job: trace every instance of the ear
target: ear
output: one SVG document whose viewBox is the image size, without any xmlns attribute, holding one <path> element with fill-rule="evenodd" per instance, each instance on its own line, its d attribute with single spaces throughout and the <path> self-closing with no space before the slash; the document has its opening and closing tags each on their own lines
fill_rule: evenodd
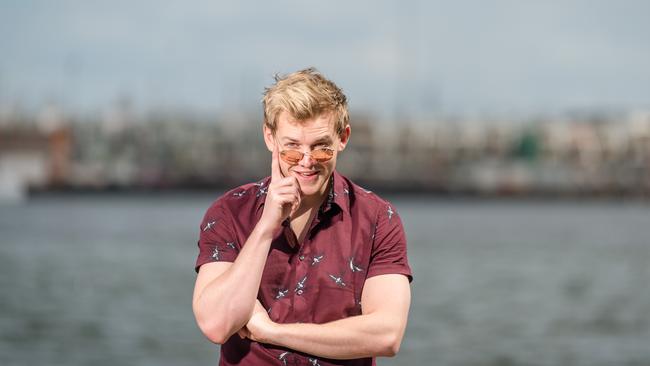
<svg viewBox="0 0 650 366">
<path fill-rule="evenodd" d="M 264 123 L 263 126 L 263 134 L 264 140 L 268 150 L 272 152 L 274 149 L 275 145 L 275 141 L 273 133 L 269 127 Z"/>
<path fill-rule="evenodd" d="M 346 126 L 343 132 L 339 135 L 340 141 L 338 150 L 342 152 L 345 148 L 349 140 L 351 134 L 351 130 L 350 125 Z"/>
</svg>

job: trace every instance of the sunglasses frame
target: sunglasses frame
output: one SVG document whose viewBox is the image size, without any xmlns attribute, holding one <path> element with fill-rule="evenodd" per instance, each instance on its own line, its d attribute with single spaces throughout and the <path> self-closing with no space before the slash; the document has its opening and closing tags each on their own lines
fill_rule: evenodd
<svg viewBox="0 0 650 366">
<path fill-rule="evenodd" d="M 334 155 L 335 150 L 332 148 L 326 147 L 328 148 L 320 148 L 306 153 L 298 150 L 291 149 L 281 150 L 279 154 L 282 160 L 289 164 L 298 164 L 304 157 L 306 155 L 310 156 L 312 159 L 318 163 L 324 163 L 332 159 Z M 313 153 L 319 151 L 324 151 L 330 153 L 328 159 L 320 159 L 313 157 Z M 286 155 L 289 152 L 294 152 L 300 154 L 300 158 L 296 160 L 287 158 Z"/>
</svg>

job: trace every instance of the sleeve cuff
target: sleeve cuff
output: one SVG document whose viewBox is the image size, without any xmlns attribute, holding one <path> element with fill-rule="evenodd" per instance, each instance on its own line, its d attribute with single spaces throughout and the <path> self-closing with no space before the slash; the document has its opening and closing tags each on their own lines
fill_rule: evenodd
<svg viewBox="0 0 650 366">
<path fill-rule="evenodd" d="M 370 269 L 368 273 L 367 278 L 373 277 L 378 275 L 389 274 L 400 274 L 405 275 L 408 279 L 410 284 L 413 280 L 412 273 L 410 269 L 403 266 L 394 265 L 392 266 L 383 266 L 380 268 Z"/>
</svg>

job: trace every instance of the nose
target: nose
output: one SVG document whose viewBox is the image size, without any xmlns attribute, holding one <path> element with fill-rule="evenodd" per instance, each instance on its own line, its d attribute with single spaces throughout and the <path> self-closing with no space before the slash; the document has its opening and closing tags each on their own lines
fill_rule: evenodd
<svg viewBox="0 0 650 366">
<path fill-rule="evenodd" d="M 315 160 L 311 157 L 311 153 L 309 152 L 305 152 L 302 159 L 300 160 L 299 165 L 302 167 L 309 168 L 315 165 Z"/>
</svg>

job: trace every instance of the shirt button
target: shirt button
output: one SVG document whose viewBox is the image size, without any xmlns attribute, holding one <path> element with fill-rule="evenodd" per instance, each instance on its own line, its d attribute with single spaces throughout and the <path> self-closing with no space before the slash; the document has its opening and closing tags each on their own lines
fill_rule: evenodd
<svg viewBox="0 0 650 366">
<path fill-rule="evenodd" d="M 305 257 L 304 255 L 300 255 L 299 258 L 300 261 L 302 261 L 306 258 Z"/>
<path fill-rule="evenodd" d="M 303 290 L 298 290 L 297 293 L 298 295 L 302 295 L 303 294 Z"/>
</svg>

